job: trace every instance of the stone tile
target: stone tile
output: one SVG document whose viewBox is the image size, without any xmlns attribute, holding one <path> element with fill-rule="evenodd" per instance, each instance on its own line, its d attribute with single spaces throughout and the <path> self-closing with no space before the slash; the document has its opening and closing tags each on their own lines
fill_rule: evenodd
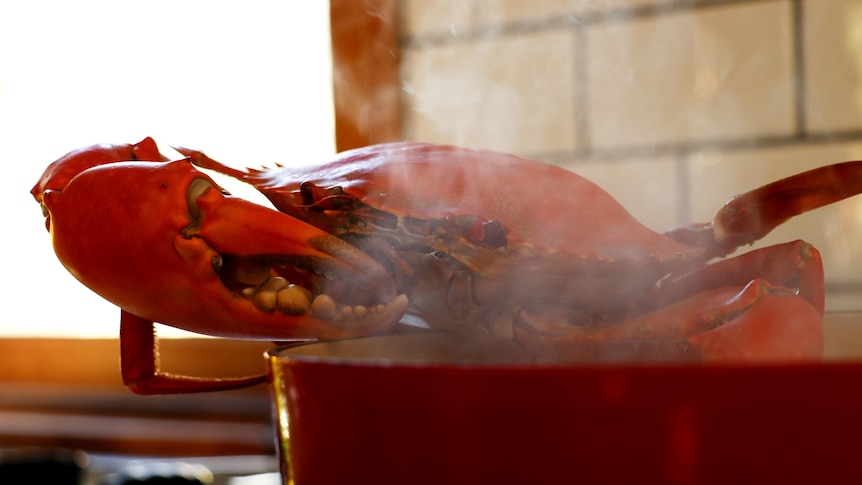
<svg viewBox="0 0 862 485">
<path fill-rule="evenodd" d="M 807 128 L 814 132 L 862 129 L 862 3 L 857 0 L 806 0 L 804 4 L 804 51 Z"/>
<path fill-rule="evenodd" d="M 423 48 L 419 46 L 405 50 L 403 63 L 405 132 L 408 139 L 493 149 L 520 154 L 528 154 L 575 150 L 575 112 L 573 52 L 574 35 L 570 30 L 555 30 L 526 35 Z"/>
<path fill-rule="evenodd" d="M 794 126 L 792 67 L 791 11 L 789 2 L 752 2 L 744 4 L 701 9 L 594 26 L 587 30 L 588 56 L 589 110 L 593 145 L 599 148 L 611 148 L 783 135 L 791 133 Z"/>
<path fill-rule="evenodd" d="M 399 4 L 399 16 L 400 28 L 402 35 L 411 36 L 418 36 L 430 34 L 450 33 L 454 34 L 473 26 L 473 1 L 453 0 L 402 0 Z"/>
<path fill-rule="evenodd" d="M 678 208 L 681 202 L 676 164 L 670 156 L 644 159 L 606 160 L 565 165 L 570 170 L 589 179 L 607 191 L 644 225 L 658 232 L 662 232 L 684 222 L 678 219 Z"/>
</svg>

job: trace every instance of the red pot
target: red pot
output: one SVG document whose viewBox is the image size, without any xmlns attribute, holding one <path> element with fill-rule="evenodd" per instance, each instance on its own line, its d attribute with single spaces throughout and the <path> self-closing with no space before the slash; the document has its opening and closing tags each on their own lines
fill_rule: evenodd
<svg viewBox="0 0 862 485">
<path fill-rule="evenodd" d="M 692 366 L 680 365 L 584 366 L 540 365 L 508 361 L 502 353 L 490 350 L 477 357 L 449 336 L 402 335 L 283 347 L 270 352 L 283 456 L 289 459 L 290 475 L 297 484 L 428 484 L 715 483 L 862 483 L 862 363 L 837 363 L 761 366 Z"/>
</svg>

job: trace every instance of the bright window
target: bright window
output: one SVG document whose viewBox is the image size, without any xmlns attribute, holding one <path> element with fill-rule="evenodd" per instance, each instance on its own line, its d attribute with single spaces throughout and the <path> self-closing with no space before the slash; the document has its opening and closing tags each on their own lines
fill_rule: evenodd
<svg viewBox="0 0 862 485">
<path fill-rule="evenodd" d="M 250 2 L 170 1 L 129 2 L 88 0 L 74 1 L 5 1 L 0 6 L 0 156 L 4 173 L 0 180 L 4 220 L 3 271 L 5 314 L 0 324 L 0 336 L 116 337 L 120 311 L 73 279 L 54 256 L 40 211 L 29 192 L 47 164 L 72 149 L 96 143 L 136 142 L 149 135 L 161 142 L 203 149 L 210 155 L 237 166 L 299 163 L 323 159 L 334 152 L 328 2 L 254 1 Z"/>
</svg>

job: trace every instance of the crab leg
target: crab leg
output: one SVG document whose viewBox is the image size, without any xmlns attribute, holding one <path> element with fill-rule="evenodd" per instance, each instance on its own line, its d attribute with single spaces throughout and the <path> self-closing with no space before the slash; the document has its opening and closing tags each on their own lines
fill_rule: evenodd
<svg viewBox="0 0 862 485">
<path fill-rule="evenodd" d="M 591 361 L 665 361 L 674 360 L 735 363 L 746 362 L 778 362 L 820 359 L 823 343 L 819 312 L 806 300 L 796 295 L 795 291 L 756 279 L 743 287 L 715 288 L 648 314 L 617 323 L 588 325 L 572 330 L 554 332 L 537 329 L 521 323 L 514 327 L 517 341 L 532 355 L 543 355 L 555 358 Z"/>
<path fill-rule="evenodd" d="M 655 297 L 649 299 L 654 308 L 659 308 L 712 288 L 731 286 L 742 286 L 757 278 L 763 278 L 774 284 L 797 290 L 799 295 L 804 298 L 822 315 L 824 311 L 825 303 L 823 272 L 819 251 L 811 245 L 800 240 L 751 251 L 733 258 L 718 261 L 708 265 L 699 266 L 692 270 L 673 274 L 664 279 Z"/>
<path fill-rule="evenodd" d="M 862 161 L 851 161 L 817 168 L 776 181 L 732 198 L 718 212 L 711 223 L 684 225 L 667 231 L 664 235 L 687 244 L 712 248 L 711 256 L 723 256 L 729 254 L 739 247 L 757 241 L 788 219 L 803 213 L 847 198 L 862 193 Z"/>
<path fill-rule="evenodd" d="M 203 378 L 164 373 L 159 370 L 159 362 L 158 343 L 153 322 L 121 310 L 120 332 L 121 372 L 124 384 L 135 393 L 147 395 L 158 394 L 170 394 L 229 390 L 242 388 L 266 382 L 268 376 L 264 374 L 238 378 Z"/>
</svg>

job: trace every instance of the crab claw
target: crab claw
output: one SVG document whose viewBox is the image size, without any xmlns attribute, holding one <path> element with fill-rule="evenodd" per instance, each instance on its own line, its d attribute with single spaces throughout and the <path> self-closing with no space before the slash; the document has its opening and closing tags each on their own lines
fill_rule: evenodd
<svg viewBox="0 0 862 485">
<path fill-rule="evenodd" d="M 515 326 L 516 339 L 532 355 L 542 355 L 573 360 L 623 362 L 664 362 L 761 363 L 818 362 L 822 354 L 823 340 L 820 313 L 812 304 L 792 290 L 756 278 L 743 287 L 721 287 L 708 290 L 655 311 L 629 320 L 608 324 L 596 324 L 574 329 L 562 327 L 559 323 L 533 322 L 522 319 Z"/>
<path fill-rule="evenodd" d="M 46 210 L 55 251 L 62 263 L 79 281 L 124 310 L 141 317 L 199 333 L 225 337 L 282 340 L 300 338 L 336 338 L 374 333 L 398 322 L 407 309 L 406 296 L 396 294 L 395 285 L 386 271 L 375 261 L 344 242 L 285 214 L 226 194 L 212 179 L 195 169 L 187 159 L 160 163 L 126 162 L 98 165 L 70 178 L 65 186 L 49 185 L 39 198 Z"/>
<path fill-rule="evenodd" d="M 43 203 L 43 194 L 47 191 L 61 190 L 78 174 L 90 168 L 125 160 L 168 161 L 167 157 L 161 154 L 155 141 L 151 137 L 147 137 L 135 144 L 97 144 L 71 151 L 50 164 L 43 173 L 39 180 L 30 191 L 31 195 L 42 205 L 43 214 L 46 218 L 46 229 L 50 230 L 50 218 L 48 212 Z"/>
<path fill-rule="evenodd" d="M 151 137 L 147 137 L 135 144 L 98 144 L 71 151 L 48 166 L 30 192 L 38 202 L 41 202 L 43 193 L 48 190 L 62 190 L 68 184 L 71 179 L 83 171 L 96 166 L 113 163 L 120 161 L 168 161 L 167 157 L 161 154 L 155 141 Z"/>
</svg>

